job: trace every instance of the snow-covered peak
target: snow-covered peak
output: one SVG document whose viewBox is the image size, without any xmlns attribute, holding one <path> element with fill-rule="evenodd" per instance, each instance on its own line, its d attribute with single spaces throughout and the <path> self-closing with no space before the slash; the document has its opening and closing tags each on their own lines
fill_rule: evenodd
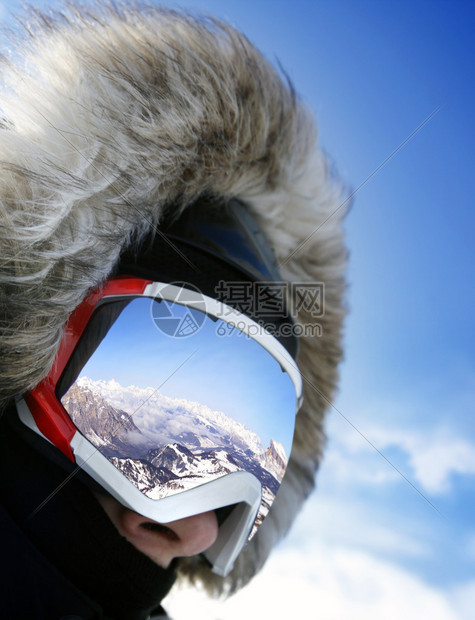
<svg viewBox="0 0 475 620">
<path fill-rule="evenodd" d="M 271 439 L 270 444 L 270 450 L 277 454 L 280 459 L 282 459 L 282 461 L 286 463 L 288 458 L 283 444 L 274 440 L 275 439 Z"/>
<path fill-rule="evenodd" d="M 113 407 L 126 412 L 142 432 L 147 433 L 151 436 L 159 435 L 165 443 L 176 441 L 187 446 L 186 437 L 191 434 L 200 440 L 198 445 L 216 445 L 218 437 L 225 446 L 227 442 L 241 444 L 242 450 L 250 449 L 257 454 L 265 452 L 261 440 L 257 434 L 221 411 L 213 410 L 206 405 L 183 398 L 174 398 L 166 396 L 157 389 L 152 387 L 122 386 L 114 379 L 107 381 L 100 380 L 96 381 L 84 376 L 77 380 L 77 385 L 84 387 L 103 398 Z"/>
</svg>

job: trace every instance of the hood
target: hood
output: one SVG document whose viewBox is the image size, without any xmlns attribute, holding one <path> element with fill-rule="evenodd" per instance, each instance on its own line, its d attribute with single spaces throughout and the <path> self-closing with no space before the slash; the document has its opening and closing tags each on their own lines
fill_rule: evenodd
<svg viewBox="0 0 475 620">
<path fill-rule="evenodd" d="M 0 397 L 2 404 L 36 385 L 48 373 L 57 350 L 65 321 L 88 292 L 109 277 L 123 249 L 136 247 L 166 213 L 190 208 L 199 197 L 237 198 L 247 204 L 273 247 L 282 277 L 291 284 L 323 283 L 324 303 L 318 310 L 291 287 L 297 323 L 303 327 L 319 325 L 301 338 L 298 362 L 304 381 L 304 403 L 297 417 L 296 431 L 288 471 L 271 512 L 226 579 L 213 575 L 202 558 L 181 561 L 181 578 L 201 582 L 212 593 L 232 592 L 248 582 L 264 563 L 274 545 L 285 534 L 312 488 L 324 445 L 323 418 L 335 394 L 340 357 L 346 253 L 342 235 L 345 197 L 318 145 L 315 122 L 287 79 L 279 74 L 240 32 L 221 22 L 152 7 L 111 7 L 89 11 L 70 6 L 67 13 L 30 16 L 24 36 L 15 35 L 10 59 L 2 59 L 2 88 L 0 106 Z"/>
</svg>

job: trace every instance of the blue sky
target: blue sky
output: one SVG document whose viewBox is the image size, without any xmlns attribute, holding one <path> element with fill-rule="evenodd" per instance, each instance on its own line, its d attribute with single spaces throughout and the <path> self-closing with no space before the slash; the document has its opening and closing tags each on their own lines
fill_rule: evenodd
<svg viewBox="0 0 475 620">
<path fill-rule="evenodd" d="M 343 618 L 469 620 L 475 608 L 475 380 L 473 311 L 474 301 L 474 132 L 473 40 L 475 4 L 470 2 L 361 0 L 307 1 L 194 0 L 180 5 L 214 13 L 240 27 L 271 61 L 279 61 L 292 78 L 299 93 L 315 112 L 320 129 L 320 141 L 350 189 L 358 189 L 345 227 L 350 254 L 348 303 L 350 311 L 346 325 L 346 358 L 341 370 L 341 389 L 327 420 L 328 448 L 316 490 L 292 531 L 255 582 L 224 607 L 212 606 L 188 593 L 170 598 L 169 609 L 174 618 L 188 618 L 191 604 L 195 618 L 234 620 L 266 600 L 266 611 L 275 619 L 294 617 L 298 599 L 309 600 L 316 617 L 326 620 Z M 367 439 L 402 473 L 395 471 Z"/>
</svg>

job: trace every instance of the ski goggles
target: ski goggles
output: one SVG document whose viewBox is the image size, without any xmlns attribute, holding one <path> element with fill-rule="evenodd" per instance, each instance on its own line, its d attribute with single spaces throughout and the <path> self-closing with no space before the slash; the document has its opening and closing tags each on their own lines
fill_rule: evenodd
<svg viewBox="0 0 475 620">
<path fill-rule="evenodd" d="M 219 528 L 217 540 L 204 554 L 217 574 L 228 575 L 239 552 L 256 531 L 269 510 L 282 481 L 290 454 L 296 413 L 302 400 L 302 381 L 295 362 L 278 340 L 252 319 L 233 308 L 188 287 L 128 277 L 112 278 L 105 286 L 89 295 L 71 316 L 50 375 L 16 404 L 22 421 L 52 443 L 96 481 L 121 504 L 157 522 L 165 523 L 211 510 L 232 506 Z"/>
</svg>

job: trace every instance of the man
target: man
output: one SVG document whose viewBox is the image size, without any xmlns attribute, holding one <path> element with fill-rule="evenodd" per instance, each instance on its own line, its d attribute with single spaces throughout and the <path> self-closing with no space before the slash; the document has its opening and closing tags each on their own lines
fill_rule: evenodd
<svg viewBox="0 0 475 620">
<path fill-rule="evenodd" d="M 156 8 L 108 8 L 91 12 L 73 8 L 65 15 L 37 17 L 18 44 L 15 62 L 4 61 L 0 155 L 1 346 L 0 395 L 5 411 L 1 424 L 1 477 L 3 556 L 10 574 L 3 582 L 3 607 L 11 617 L 143 619 L 160 612 L 159 604 L 177 577 L 203 583 L 210 593 L 232 592 L 245 585 L 262 566 L 276 541 L 286 532 L 311 489 L 323 446 L 322 418 L 335 390 L 340 348 L 345 257 L 341 228 L 341 195 L 329 177 L 326 160 L 316 146 L 313 121 L 293 91 L 242 35 L 224 24 Z"/>
</svg>

